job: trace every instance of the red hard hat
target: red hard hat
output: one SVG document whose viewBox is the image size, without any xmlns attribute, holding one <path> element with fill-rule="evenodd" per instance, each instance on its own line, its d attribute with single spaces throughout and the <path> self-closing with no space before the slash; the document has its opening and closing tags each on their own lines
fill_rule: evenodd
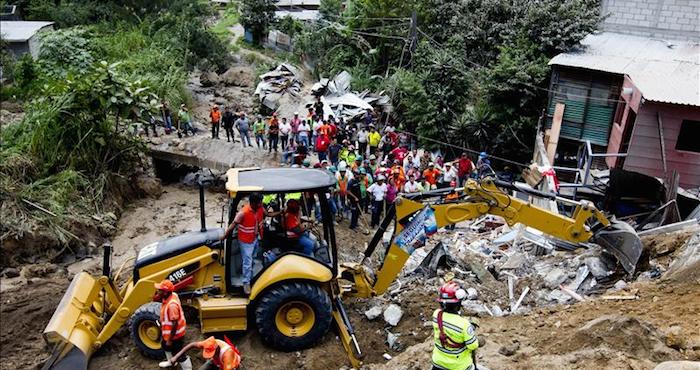
<svg viewBox="0 0 700 370">
<path fill-rule="evenodd" d="M 159 290 L 170 292 L 173 292 L 175 289 L 174 285 L 170 280 L 166 279 L 158 283 L 154 284 L 155 288 Z"/>
<path fill-rule="evenodd" d="M 466 291 L 460 287 L 460 285 L 453 281 L 449 281 L 442 286 L 439 290 L 439 296 L 437 300 L 438 302 L 447 303 L 458 303 L 466 297 Z"/>
</svg>

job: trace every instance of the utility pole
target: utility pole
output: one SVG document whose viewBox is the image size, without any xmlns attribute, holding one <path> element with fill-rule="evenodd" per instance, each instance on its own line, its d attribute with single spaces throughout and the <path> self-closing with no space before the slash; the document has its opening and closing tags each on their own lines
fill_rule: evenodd
<svg viewBox="0 0 700 370">
<path fill-rule="evenodd" d="M 414 10 L 411 15 L 411 21 L 409 37 L 410 41 L 409 48 L 411 55 L 412 56 L 415 51 L 415 49 L 417 45 L 417 12 Z"/>
</svg>

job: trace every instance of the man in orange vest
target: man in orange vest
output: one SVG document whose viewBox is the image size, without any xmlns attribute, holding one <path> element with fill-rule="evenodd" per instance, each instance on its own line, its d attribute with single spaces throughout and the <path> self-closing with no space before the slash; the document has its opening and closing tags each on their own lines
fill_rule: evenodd
<svg viewBox="0 0 700 370">
<path fill-rule="evenodd" d="M 226 239 L 232 232 L 235 227 L 238 226 L 237 237 L 241 252 L 242 260 L 242 281 L 245 294 L 250 295 L 250 284 L 252 276 L 253 259 L 256 253 L 259 243 L 262 238 L 264 217 L 269 216 L 273 217 L 278 215 L 282 212 L 277 212 L 267 213 L 262 204 L 263 196 L 259 193 L 253 193 L 249 195 L 249 203 L 242 208 L 236 215 L 233 221 L 228 227 L 221 240 Z"/>
<path fill-rule="evenodd" d="M 192 348 L 198 348 L 203 350 L 202 355 L 207 361 L 198 370 L 233 370 L 238 369 L 241 361 L 241 357 L 239 352 L 236 347 L 231 344 L 211 336 L 203 341 L 190 343 L 185 347 L 171 359 L 160 363 L 159 366 L 166 368 L 171 366 L 179 358 Z"/>
<path fill-rule="evenodd" d="M 214 105 L 210 112 L 210 115 L 212 127 L 212 136 L 213 140 L 214 138 L 219 139 L 219 129 L 221 121 L 221 113 L 219 109 L 218 105 Z"/>
<path fill-rule="evenodd" d="M 169 360 L 173 357 L 173 353 L 179 352 L 183 347 L 186 328 L 186 323 L 184 313 L 173 283 L 167 279 L 155 284 L 156 292 L 154 296 L 154 301 L 161 302 L 160 318 L 161 332 L 161 344 L 166 356 Z M 186 356 L 179 360 L 180 365 L 183 370 L 192 370 L 192 364 L 190 358 Z"/>
</svg>

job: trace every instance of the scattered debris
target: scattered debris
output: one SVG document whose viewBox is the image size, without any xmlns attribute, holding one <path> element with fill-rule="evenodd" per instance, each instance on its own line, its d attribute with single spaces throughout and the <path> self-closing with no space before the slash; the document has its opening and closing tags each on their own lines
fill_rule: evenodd
<svg viewBox="0 0 700 370">
<path fill-rule="evenodd" d="M 397 351 L 400 349 L 400 345 L 399 345 L 398 341 L 400 334 L 396 334 L 391 332 L 387 329 L 386 328 L 387 337 L 387 341 L 386 341 L 390 349 Z"/>
<path fill-rule="evenodd" d="M 387 353 L 384 353 L 382 356 L 383 358 L 387 360 L 387 361 L 392 359 L 392 356 Z"/>
<path fill-rule="evenodd" d="M 365 316 L 368 320 L 373 320 L 382 315 L 383 310 L 381 306 L 373 306 L 368 310 L 364 312 Z"/>
<path fill-rule="evenodd" d="M 403 312 L 399 306 L 395 304 L 390 304 L 384 311 L 383 316 L 385 321 L 392 326 L 396 326 L 399 322 L 403 316 Z"/>
<path fill-rule="evenodd" d="M 350 91 L 352 76 L 346 71 L 342 71 L 336 75 L 333 79 L 322 79 L 312 86 L 312 95 L 321 97 L 321 101 L 324 105 L 323 110 L 323 116 L 326 118 L 331 115 L 338 118 L 343 118 L 348 121 L 361 116 L 368 110 L 374 109 L 372 105 L 380 107 L 383 110 L 390 106 L 390 100 L 388 96 L 377 94 L 373 94 L 366 91 L 359 93 Z M 313 102 L 306 104 L 310 106 Z"/>
<path fill-rule="evenodd" d="M 501 346 L 498 351 L 498 353 L 502 355 L 507 357 L 515 355 L 518 350 L 519 350 L 520 346 L 518 342 L 513 342 L 513 343 Z"/>
<path fill-rule="evenodd" d="M 640 296 L 634 295 L 606 295 L 601 297 L 601 299 L 606 300 L 638 300 Z"/>
<path fill-rule="evenodd" d="M 259 97 L 261 104 L 274 111 L 279 107 L 279 101 L 283 95 L 287 94 L 298 97 L 301 91 L 302 83 L 297 68 L 287 63 L 282 63 L 273 70 L 260 76 L 260 81 L 257 86 L 254 94 Z"/>
</svg>

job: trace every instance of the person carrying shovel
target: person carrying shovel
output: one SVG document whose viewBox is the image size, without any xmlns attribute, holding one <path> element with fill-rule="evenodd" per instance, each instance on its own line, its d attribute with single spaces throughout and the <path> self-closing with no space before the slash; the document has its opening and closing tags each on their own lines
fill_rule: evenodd
<svg viewBox="0 0 700 370">
<path fill-rule="evenodd" d="M 162 368 L 170 368 L 176 363 L 177 359 L 186 354 L 186 352 L 193 348 L 202 349 L 202 355 L 206 362 L 198 370 L 235 370 L 239 368 L 241 360 L 240 352 L 234 345 L 227 340 L 223 341 L 211 336 L 203 341 L 193 342 L 188 344 L 174 356 L 169 360 L 163 361 L 158 364 Z"/>
</svg>

